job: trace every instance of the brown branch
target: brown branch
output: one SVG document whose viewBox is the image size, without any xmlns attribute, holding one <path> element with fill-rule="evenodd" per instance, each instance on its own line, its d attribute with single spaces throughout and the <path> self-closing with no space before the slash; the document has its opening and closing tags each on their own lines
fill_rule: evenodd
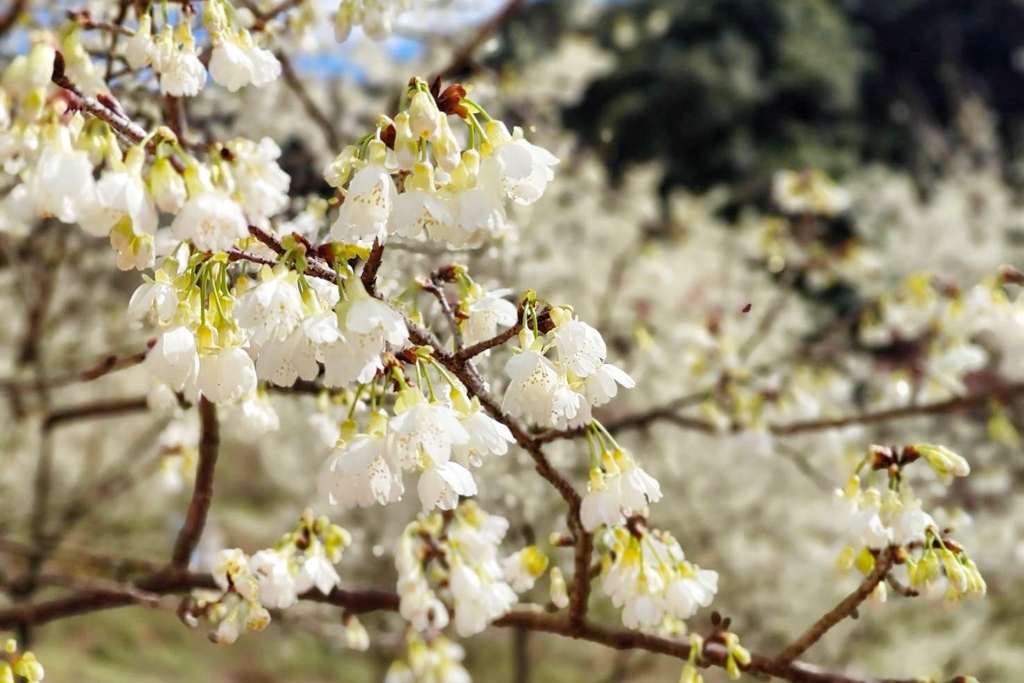
<svg viewBox="0 0 1024 683">
<path fill-rule="evenodd" d="M 109 555 L 76 548 L 53 548 L 48 555 L 49 560 L 56 563 L 83 567 L 106 571 L 108 574 L 119 577 L 132 573 L 154 573 L 162 569 L 163 565 L 157 562 L 129 557 Z M 30 557 L 35 550 L 31 545 L 8 539 L 0 538 L 0 553 L 26 557 Z"/>
<path fill-rule="evenodd" d="M 7 12 L 0 17 L 0 35 L 2 35 L 12 28 L 18 20 L 23 12 L 27 9 L 28 4 L 28 0 L 15 0 Z"/>
<path fill-rule="evenodd" d="M 85 403 L 65 408 L 53 410 L 45 418 L 43 424 L 44 431 L 49 432 L 64 424 L 88 419 L 114 417 L 148 410 L 148 403 L 146 397 L 131 397 L 121 399 L 103 400 Z"/>
<path fill-rule="evenodd" d="M 407 320 L 411 340 L 419 345 L 432 347 L 437 360 L 463 383 L 470 395 L 477 398 L 482 406 L 491 416 L 509 429 L 518 445 L 526 451 L 534 461 L 537 473 L 553 486 L 569 507 L 568 524 L 574 539 L 574 573 L 570 595 L 569 615 L 573 624 L 580 626 L 586 614 L 590 590 L 590 559 L 592 552 L 592 536 L 583 529 L 580 514 L 582 499 L 571 483 L 551 465 L 543 451 L 542 444 L 517 421 L 503 412 L 497 402 L 486 390 L 483 382 L 470 360 L 444 350 L 438 339 L 430 332 Z"/>
<path fill-rule="evenodd" d="M 184 593 L 194 589 L 216 588 L 209 575 L 177 571 L 157 573 L 132 584 L 129 588 L 87 590 L 50 601 L 14 606 L 0 611 L 0 630 L 30 625 L 39 625 L 55 620 L 138 603 L 138 595 L 160 595 Z M 576 623 L 559 615 L 547 614 L 533 606 L 517 610 L 495 621 L 493 626 L 548 633 L 603 645 L 618 650 L 640 650 L 686 660 L 690 653 L 689 642 L 640 632 L 608 627 L 584 621 Z M 752 653 L 750 664 L 743 669 L 747 674 L 772 676 L 799 683 L 916 683 L 917 679 L 884 679 L 833 672 L 801 661 L 781 663 L 763 655 Z M 380 611 L 397 612 L 400 597 L 394 592 L 374 589 L 349 591 L 336 589 L 326 596 L 314 591 L 300 597 L 304 600 L 318 602 L 344 608 L 347 612 L 356 614 Z M 709 642 L 703 647 L 701 663 L 705 666 L 724 667 L 727 657 L 726 649 L 719 643 Z"/>
<path fill-rule="evenodd" d="M 40 382 L 30 380 L 22 381 L 13 379 L 0 381 L 0 389 L 16 393 L 35 390 L 41 387 L 49 389 L 77 383 L 92 381 L 108 374 L 140 364 L 144 359 L 149 349 L 127 356 L 121 357 L 110 355 L 100 362 L 88 368 L 44 379 Z"/>
<path fill-rule="evenodd" d="M 338 281 L 338 275 L 331 267 L 312 253 L 306 253 L 307 267 L 305 273 L 310 276 L 325 280 L 333 283 Z M 272 234 L 254 225 L 248 225 L 248 231 L 253 237 L 280 256 L 285 254 L 287 250 L 281 242 Z M 229 251 L 229 259 L 233 261 L 244 260 L 265 265 L 275 265 L 274 261 L 236 249 Z"/>
<path fill-rule="evenodd" d="M 873 570 L 858 587 L 834 608 L 824 615 L 775 658 L 775 665 L 788 665 L 812 646 L 836 625 L 849 616 L 866 600 L 880 583 L 885 580 L 893 564 L 895 549 L 891 547 L 883 550 L 877 558 Z"/>
<path fill-rule="evenodd" d="M 490 338 L 461 349 L 456 353 L 456 357 L 460 360 L 465 361 L 469 360 L 485 352 L 494 347 L 499 346 L 514 338 L 521 331 L 522 327 L 521 314 L 520 320 L 513 326 Z"/>
<path fill-rule="evenodd" d="M 876 424 L 895 420 L 928 415 L 938 415 L 983 405 L 992 400 L 1012 400 L 1024 395 L 1024 383 L 1002 385 L 990 390 L 965 395 L 934 403 L 908 406 L 847 416 L 833 419 L 798 422 L 772 426 L 771 431 L 776 434 L 785 435 L 825 430 L 860 424 Z"/>
<path fill-rule="evenodd" d="M 172 566 L 182 568 L 187 567 L 191 556 L 200 541 L 205 525 L 212 498 L 215 468 L 219 450 L 219 426 L 216 404 L 201 396 L 199 406 L 201 433 L 199 447 L 199 457 L 194 488 L 185 521 L 176 539 L 171 562 Z"/>
<path fill-rule="evenodd" d="M 768 425 L 766 429 L 776 436 L 783 436 L 827 430 L 856 425 L 870 425 L 923 416 L 940 415 L 981 406 L 993 401 L 1009 401 L 1024 396 L 1024 383 L 1014 383 L 1000 386 L 990 390 L 965 395 L 938 402 L 862 413 L 835 418 Z M 644 429 L 657 422 L 667 422 L 688 430 L 710 434 L 723 433 L 717 426 L 707 420 L 676 414 L 677 410 L 691 403 L 690 396 L 647 411 L 603 422 L 611 433 Z M 558 440 L 575 438 L 586 432 L 586 427 L 561 430 L 550 430 L 537 435 L 536 439 L 542 443 Z M 731 430 L 727 429 L 724 433 L 743 431 L 741 426 L 734 426 Z M 704 398 L 704 395 L 694 395 L 693 398 Z"/>
<path fill-rule="evenodd" d="M 63 89 L 72 106 L 108 123 L 113 131 L 123 139 L 132 144 L 138 144 L 147 138 L 146 149 L 151 153 L 155 153 L 159 141 L 150 135 L 141 127 L 121 112 L 112 108 L 95 98 L 85 96 L 67 76 L 65 72 L 65 61 L 62 54 L 58 51 L 55 56 L 52 80 L 55 84 Z M 185 164 L 176 154 L 169 157 L 173 167 L 181 174 L 185 169 Z"/>
<path fill-rule="evenodd" d="M 376 280 L 378 271 L 382 261 L 384 249 L 384 244 L 377 238 L 374 242 L 370 253 L 361 273 L 361 279 L 368 293 L 374 295 L 376 291 Z"/>
</svg>

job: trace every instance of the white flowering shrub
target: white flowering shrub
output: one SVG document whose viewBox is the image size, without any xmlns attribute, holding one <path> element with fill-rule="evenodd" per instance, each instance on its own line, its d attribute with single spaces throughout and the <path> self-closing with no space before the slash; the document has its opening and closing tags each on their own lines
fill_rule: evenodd
<svg viewBox="0 0 1024 683">
<path fill-rule="evenodd" d="M 2 332 L 4 382 L 0 625 L 26 646 L 48 622 L 130 605 L 169 606 L 181 622 L 221 644 L 288 637 L 278 621 L 351 651 L 384 657 L 383 681 L 429 683 L 495 679 L 472 649 L 498 650 L 495 631 L 512 630 L 517 681 L 530 676 L 529 634 L 550 634 L 615 651 L 650 653 L 658 674 L 690 683 L 756 677 L 795 681 L 968 681 L 965 663 L 1004 681 L 1024 663 L 1024 650 L 996 613 L 1019 584 L 1021 502 L 1012 495 L 1019 475 L 1016 399 L 1024 394 L 1022 273 L 1002 264 L 1019 256 L 1019 212 L 1006 187 L 984 170 L 956 171 L 925 201 L 894 172 L 868 168 L 839 184 L 820 170 L 778 170 L 769 204 L 724 217 L 729 188 L 699 196 L 659 191 L 660 168 L 635 168 L 616 185 L 601 164 L 552 123 L 558 107 L 580 98 L 588 79 L 615 69 L 612 57 L 577 35 L 519 75 L 450 79 L 523 2 L 512 2 L 478 27 L 463 50 L 427 49 L 412 65 L 431 78 L 380 72 L 380 48 L 353 38 L 374 65 L 351 90 L 303 75 L 292 59 L 333 37 L 387 39 L 416 2 L 345 0 L 330 8 L 314 1 L 90 2 L 66 12 L 18 0 L 3 28 L 15 42 L 0 79 L 0 233 L 9 323 Z M 0 657 L 0 681 L 42 681 L 43 668 L 11 643 Z M 946 657 L 949 642 L 978 632 L 983 652 Z M 584 663 L 575 671 L 537 680 L 583 680 L 594 672 Z M 635 660 L 605 660 L 626 681 Z M 338 656 L 334 677 L 357 680 Z M 952 235 L 970 227 L 974 252 Z M 295 166 L 295 140 L 308 155 Z"/>
</svg>

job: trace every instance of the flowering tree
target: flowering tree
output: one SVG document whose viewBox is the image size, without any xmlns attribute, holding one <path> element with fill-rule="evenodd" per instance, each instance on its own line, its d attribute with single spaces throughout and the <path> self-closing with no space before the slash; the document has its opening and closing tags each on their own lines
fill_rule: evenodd
<svg viewBox="0 0 1024 683">
<path fill-rule="evenodd" d="M 288 56 L 323 28 L 317 2 L 97 2 L 53 20 L 15 0 L 0 25 L 23 39 L 0 80 L 1 225 L 8 262 L 31 305 L 12 351 L 11 422 L 38 435 L 11 446 L 14 523 L 1 548 L 12 564 L 0 624 L 25 644 L 41 624 L 100 610 L 176 600 L 179 619 L 226 645 L 314 602 L 330 606 L 318 624 L 341 618 L 346 646 L 364 651 L 376 641 L 359 616 L 396 612 L 404 642 L 387 670 L 387 681 L 468 681 L 457 639 L 496 629 L 547 634 L 666 657 L 684 682 L 749 675 L 794 681 L 971 680 L 922 670 L 905 679 L 883 679 L 807 662 L 804 653 L 867 602 L 884 603 L 888 594 L 951 603 L 986 594 L 986 581 L 958 533 L 952 507 L 967 497 L 968 461 L 932 437 L 973 438 L 938 428 L 923 435 L 866 432 L 911 419 L 989 410 L 986 440 L 1011 444 L 1017 436 L 1006 406 L 1020 394 L 1020 306 L 1008 294 L 1024 277 L 1007 266 L 967 290 L 937 275 L 917 271 L 893 286 L 884 244 L 837 238 L 836 218 L 856 209 L 858 196 L 817 171 L 778 173 L 772 190 L 776 209 L 729 232 L 709 215 L 715 197 L 676 196 L 662 212 L 638 204 L 657 195 L 650 187 L 613 189 L 583 152 L 555 155 L 498 118 L 501 90 L 451 80 L 523 2 L 508 3 L 423 78 L 404 79 L 348 145 Z M 823 546 L 836 543 L 841 570 L 857 575 L 838 604 L 808 604 L 812 619 L 765 650 L 740 645 L 760 638 L 734 601 L 722 613 L 711 606 L 730 592 L 721 567 L 762 552 L 729 529 L 755 517 L 716 498 L 776 495 L 750 486 L 769 459 L 741 460 L 753 453 L 792 460 L 816 487 L 802 493 L 842 509 Z M 298 522 L 270 546 L 226 547 L 208 528 L 218 477 L 246 475 L 231 441 L 262 444 L 297 487 L 285 514 Z M 118 498 L 166 520 L 171 503 L 131 498 L 141 480 L 190 490 L 169 547 L 146 558 L 100 552 L 74 529 Z M 282 82 L 294 95 L 282 131 L 318 134 L 327 146 L 320 193 L 296 188 L 278 140 L 257 133 L 273 110 L 242 109 L 227 127 L 216 119 L 232 93 L 275 88 Z M 159 430 L 157 457 L 144 461 L 136 445 L 113 467 L 81 437 L 61 441 L 57 431 L 140 414 Z M 375 40 L 387 37 L 406 4 L 396 0 L 343 0 L 333 13 L 335 38 L 343 42 L 357 25 Z M 711 521 L 696 562 L 683 551 L 696 519 L 680 501 L 707 487 Z M 4 680 L 42 680 L 43 668 L 11 641 L 0 666 Z M 146 394 L 115 397 L 72 393 L 135 372 L 126 382 Z M 66 332 L 49 322 L 60 299 L 91 311 Z M 100 275 L 115 263 L 132 274 L 132 294 Z M 608 68 L 568 46 L 573 71 Z M 56 370 L 42 350 L 49 338 L 71 362 Z M 782 553 L 798 559 L 803 530 L 795 527 Z M 831 572 L 827 564 L 797 559 L 805 576 Z M 122 438 L 92 426 L 101 450 Z M 855 292 L 855 303 L 837 306 L 828 294 Z M 687 464 L 678 449 L 713 455 Z M 568 84 L 538 98 L 573 97 Z M 124 308 L 143 333 L 124 331 Z M 382 555 L 393 567 L 385 577 L 373 561 Z M 16 453 L 34 453 L 24 476 Z M 665 435 L 679 428 L 700 443 Z M 757 594 L 753 579 L 736 596 Z M 550 148 L 566 147 L 552 130 Z M 77 403 L 54 401 L 65 390 Z"/>
</svg>

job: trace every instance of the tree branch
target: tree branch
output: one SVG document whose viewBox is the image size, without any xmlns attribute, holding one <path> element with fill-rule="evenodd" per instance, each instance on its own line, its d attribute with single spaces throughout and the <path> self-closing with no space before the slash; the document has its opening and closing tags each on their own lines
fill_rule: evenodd
<svg viewBox="0 0 1024 683">
<path fill-rule="evenodd" d="M 99 363 L 86 369 L 70 372 L 66 374 L 47 378 L 40 381 L 11 379 L 0 382 L 0 390 L 9 391 L 15 393 L 36 390 L 40 388 L 51 389 L 82 382 L 88 382 L 123 369 L 135 366 L 143 362 L 148 351 L 148 350 L 122 357 L 110 354 Z"/>
<path fill-rule="evenodd" d="M 788 665 L 818 641 L 837 624 L 852 614 L 871 594 L 880 583 L 885 580 L 893 564 L 895 549 L 891 547 L 883 550 L 877 558 L 873 570 L 858 587 L 834 608 L 824 615 L 775 658 L 775 665 Z"/>
<path fill-rule="evenodd" d="M 200 541 L 205 525 L 212 498 L 215 468 L 219 450 L 219 426 L 216 405 L 202 396 L 199 405 L 201 433 L 199 447 L 199 458 L 194 489 L 184 523 L 175 542 L 171 563 L 173 567 L 183 568 L 188 566 L 190 557 Z"/>
<path fill-rule="evenodd" d="M 43 602 L 14 606 L 0 611 L 0 630 L 41 624 L 74 616 L 135 604 L 144 596 L 186 593 L 191 590 L 217 588 L 210 575 L 176 571 L 157 572 L 127 587 L 81 591 L 65 597 Z M 525 606 L 495 621 L 493 626 L 548 633 L 603 645 L 618 650 L 641 650 L 686 661 L 690 654 L 689 642 L 640 632 L 598 625 L 585 621 L 575 623 L 561 616 L 545 613 L 536 606 Z M 917 679 L 885 679 L 834 672 L 800 661 L 781 663 L 763 655 L 752 653 L 750 664 L 742 670 L 749 674 L 773 676 L 797 683 L 917 683 Z M 348 613 L 357 614 L 381 611 L 394 612 L 398 610 L 399 597 L 395 592 L 373 589 L 348 591 L 336 589 L 325 596 L 315 590 L 302 596 L 302 600 L 322 603 L 344 608 Z M 704 645 L 701 661 L 702 666 L 724 667 L 728 654 L 722 644 L 711 642 Z"/>
</svg>

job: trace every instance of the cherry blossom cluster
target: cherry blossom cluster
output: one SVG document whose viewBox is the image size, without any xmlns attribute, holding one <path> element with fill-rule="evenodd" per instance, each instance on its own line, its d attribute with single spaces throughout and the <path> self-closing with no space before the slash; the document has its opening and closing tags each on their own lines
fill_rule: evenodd
<svg viewBox="0 0 1024 683">
<path fill-rule="evenodd" d="M 361 26 L 368 37 L 378 41 L 385 40 L 391 35 L 395 21 L 399 15 L 409 10 L 413 4 L 412 0 L 341 0 L 335 18 L 335 37 L 338 42 L 345 41 L 350 35 L 354 26 Z"/>
<path fill-rule="evenodd" d="M 539 199 L 552 177 L 557 159 L 546 150 L 527 141 L 518 127 L 510 134 L 507 127 L 466 96 L 465 88 L 455 84 L 441 92 L 438 80 L 431 86 L 415 78 L 407 90 L 408 106 L 393 118 L 381 117 L 375 130 L 355 145 L 347 146 L 324 171 L 327 182 L 343 193 L 343 200 L 330 234 L 337 241 L 362 244 L 383 243 L 394 233 L 410 238 L 422 236 L 457 246 L 480 243 L 485 237 L 503 233 L 508 223 L 505 200 L 527 205 Z M 465 123 L 467 140 L 463 142 L 452 128 L 448 117 L 453 114 Z"/>
<path fill-rule="evenodd" d="M 521 417 L 541 426 L 576 427 L 588 424 L 592 418 L 592 408 L 605 404 L 617 395 L 619 385 L 631 389 L 635 384 L 631 377 L 617 366 L 606 362 L 607 347 L 600 333 L 590 325 L 579 320 L 569 308 L 555 307 L 550 310 L 548 330 L 541 334 L 541 325 L 534 308 L 524 308 L 519 343 L 505 367 L 510 381 L 503 400 L 503 409 L 513 416 Z"/>
<path fill-rule="evenodd" d="M 944 594 L 947 601 L 955 601 L 965 596 L 986 594 L 986 584 L 976 565 L 961 545 L 948 536 L 950 530 L 939 525 L 929 513 L 925 512 L 907 477 L 906 467 L 919 460 L 925 461 L 941 482 L 969 475 L 970 467 L 963 457 L 942 446 L 921 444 L 899 448 L 873 446 L 843 490 L 836 494 L 850 512 L 850 530 L 859 539 L 860 547 L 846 546 L 840 556 L 840 564 L 845 570 L 854 567 L 866 575 L 871 572 L 880 553 L 896 548 L 895 562 L 907 579 L 911 588 L 929 595 Z M 886 583 L 879 583 L 873 595 L 875 599 L 885 601 Z M 884 474 L 886 487 L 882 488 L 874 481 Z M 867 486 L 862 485 L 861 474 L 866 469 Z"/>
<path fill-rule="evenodd" d="M 125 57 L 130 67 L 137 70 L 150 66 L 159 78 L 161 92 L 178 97 L 191 97 L 197 95 L 207 81 L 207 68 L 201 59 L 192 30 L 192 10 L 185 4 L 185 10 L 178 15 L 179 23 L 175 27 L 164 14 L 163 25 L 154 37 L 153 16 L 148 10 L 141 14 L 138 27 L 126 46 Z M 259 87 L 269 84 L 280 76 L 281 66 L 274 53 L 257 45 L 253 34 L 242 26 L 232 4 L 226 0 L 211 0 L 204 5 L 203 28 L 208 32 L 213 47 L 209 57 L 209 72 L 215 82 L 233 92 L 247 85 Z"/>
<path fill-rule="evenodd" d="M 5 643 L 3 650 L 0 650 L 0 683 L 37 683 L 45 678 L 45 671 L 32 652 L 18 653 L 17 642 L 9 638 Z"/>
<path fill-rule="evenodd" d="M 427 638 L 415 631 L 410 631 L 407 635 L 407 653 L 404 660 L 397 660 L 390 666 L 384 679 L 384 683 L 418 683 L 422 681 L 430 681 L 434 683 L 469 683 L 472 679 L 462 663 L 465 657 L 464 648 L 439 634 Z"/>
<path fill-rule="evenodd" d="M 606 529 L 596 537 L 603 548 L 601 564 L 601 587 L 617 608 L 622 608 L 622 622 L 629 628 L 652 629 L 669 633 L 685 633 L 684 620 L 693 616 L 700 608 L 709 606 L 718 590 L 718 573 L 703 569 L 687 561 L 676 539 L 666 531 L 645 528 L 642 521 L 637 519 L 625 526 Z"/>
<path fill-rule="evenodd" d="M 451 600 L 455 628 L 460 636 L 467 637 L 485 630 L 490 623 L 507 613 L 519 599 L 509 580 L 527 591 L 533 582 L 525 582 L 519 560 L 505 562 L 511 572 L 508 580 L 497 554 L 508 529 L 508 520 L 484 511 L 472 501 L 466 501 L 450 513 L 423 515 L 406 527 L 398 542 L 395 554 L 401 614 L 415 631 L 440 630 L 449 624 L 449 610 L 442 598 Z M 533 560 L 527 572 L 543 570 L 544 560 Z"/>
<path fill-rule="evenodd" d="M 334 565 L 341 561 L 343 552 L 352 543 L 348 532 L 323 517 L 315 518 L 311 510 L 306 510 L 299 524 L 272 548 L 261 550 L 250 557 L 238 547 L 218 552 L 212 576 L 220 590 L 213 591 L 195 591 L 185 614 L 186 621 L 192 625 L 198 624 L 198 617 L 204 616 L 216 627 L 209 637 L 216 643 L 233 643 L 242 630 L 261 631 L 270 623 L 269 609 L 284 609 L 293 605 L 302 594 L 314 589 L 327 596 L 341 582 Z M 349 624 L 350 642 L 360 643 L 358 635 L 359 623 Z"/>
<path fill-rule="evenodd" d="M 419 472 L 417 491 L 424 510 L 453 510 L 461 498 L 476 495 L 477 485 L 469 468 L 480 466 L 489 455 L 503 455 L 514 440 L 508 428 L 485 413 L 477 398 L 468 399 L 464 387 L 438 365 L 430 363 L 430 354 L 422 354 L 414 365 L 420 385 L 410 387 L 401 370 L 393 366 L 392 375 L 401 388 L 395 396 L 392 417 L 382 408 L 371 410 L 363 430 L 351 418 L 342 432 L 353 436 L 339 443 L 322 470 L 318 485 L 329 503 L 347 508 L 377 504 L 385 505 L 400 499 L 404 493 L 403 472 Z M 369 388 L 371 403 L 376 401 L 376 389 Z"/>
</svg>

